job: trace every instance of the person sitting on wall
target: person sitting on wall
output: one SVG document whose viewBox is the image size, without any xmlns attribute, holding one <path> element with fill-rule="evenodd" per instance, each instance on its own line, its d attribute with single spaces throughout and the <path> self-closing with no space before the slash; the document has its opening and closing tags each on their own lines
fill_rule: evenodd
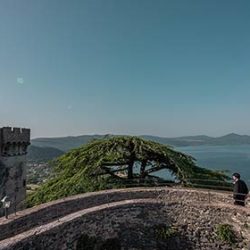
<svg viewBox="0 0 250 250">
<path fill-rule="evenodd" d="M 248 195 L 249 190 L 246 184 L 243 180 L 240 179 L 240 175 L 239 173 L 235 173 L 232 175 L 234 187 L 233 192 L 234 204 L 237 205 L 245 206 L 245 201 Z"/>
</svg>

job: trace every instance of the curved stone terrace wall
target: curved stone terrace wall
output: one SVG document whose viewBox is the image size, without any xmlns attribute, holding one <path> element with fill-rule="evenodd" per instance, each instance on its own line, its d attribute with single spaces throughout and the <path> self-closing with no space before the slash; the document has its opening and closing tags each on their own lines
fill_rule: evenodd
<svg viewBox="0 0 250 250">
<path fill-rule="evenodd" d="M 62 250 L 75 249 L 76 244 L 80 237 L 84 234 L 91 236 L 97 236 L 101 239 L 108 239 L 116 237 L 121 240 L 122 249 L 166 249 L 158 247 L 161 240 L 153 237 L 155 232 L 154 227 L 160 224 L 171 226 L 176 228 L 176 236 L 174 241 L 167 242 L 169 249 L 193 249 L 212 250 L 221 249 L 228 250 L 232 249 L 230 245 L 223 242 L 218 241 L 214 233 L 217 225 L 221 223 L 227 223 L 232 225 L 237 232 L 241 240 L 237 246 L 237 249 L 248 249 L 249 238 L 244 229 L 245 222 L 250 224 L 249 209 L 235 206 L 222 204 L 189 203 L 173 202 L 175 201 L 160 202 L 156 199 L 136 199 L 132 200 L 125 200 L 97 206 L 81 210 L 70 214 L 44 225 L 33 228 L 20 234 L 0 242 L 0 250 L 22 250 L 27 249 L 31 250 L 40 249 L 53 250 L 58 249 Z"/>
<path fill-rule="evenodd" d="M 8 219 L 0 218 L 0 240 L 8 238 L 37 226 L 42 225 L 62 217 L 80 210 L 98 206 L 104 204 L 126 200 L 139 199 L 153 199 L 166 202 L 172 201 L 176 201 L 180 203 L 220 203 L 233 204 L 232 193 L 228 192 L 219 192 L 208 190 L 164 187 L 144 188 L 139 188 L 119 189 L 114 189 L 95 192 L 78 195 L 43 204 L 35 207 L 18 212 L 16 216 L 12 214 Z"/>
</svg>

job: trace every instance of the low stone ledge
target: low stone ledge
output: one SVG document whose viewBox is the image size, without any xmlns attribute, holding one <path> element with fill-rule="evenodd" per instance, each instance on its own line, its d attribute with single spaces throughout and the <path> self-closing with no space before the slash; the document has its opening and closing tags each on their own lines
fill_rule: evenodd
<svg viewBox="0 0 250 250">
<path fill-rule="evenodd" d="M 59 249 L 64 250 L 68 249 L 69 244 L 72 244 L 77 241 L 81 234 L 87 234 L 91 236 L 102 235 L 103 238 L 107 239 L 111 237 L 117 236 L 122 232 L 135 229 L 141 225 L 146 228 L 151 227 L 160 223 L 173 223 L 180 228 L 185 228 L 183 235 L 187 234 L 187 238 L 188 244 L 194 244 L 195 250 L 199 245 L 201 249 L 222 249 L 216 246 L 221 243 L 216 242 L 216 239 L 208 240 L 207 237 L 213 237 L 213 231 L 216 224 L 221 223 L 228 223 L 239 227 L 245 222 L 250 222 L 249 217 L 249 210 L 246 208 L 231 206 L 227 206 L 224 204 L 213 204 L 197 203 L 191 204 L 176 202 L 162 202 L 156 199 L 138 199 L 134 200 L 125 200 L 97 206 L 81 210 L 70 214 L 44 225 L 36 227 L 20 234 L 0 242 L 0 250 L 43 249 Z M 224 249 L 230 249 L 227 245 Z M 129 241 L 124 243 L 129 245 Z M 197 234 L 201 235 L 196 238 Z"/>
<path fill-rule="evenodd" d="M 164 201 L 165 202 L 170 201 L 174 201 L 190 203 L 204 202 L 208 203 L 208 201 L 212 202 L 218 202 L 226 204 L 232 204 L 232 193 L 228 192 L 218 192 L 210 190 L 179 188 L 162 187 L 144 188 L 139 188 L 117 189 L 106 190 L 97 192 L 82 194 L 47 203 L 28 209 L 18 212 L 17 216 L 11 215 L 9 219 L 0 218 L 0 240 L 11 237 L 17 234 L 28 230 L 36 226 L 44 224 L 56 219 L 83 209 L 101 205 L 107 203 L 131 199 L 147 199 L 151 198 Z"/>
</svg>

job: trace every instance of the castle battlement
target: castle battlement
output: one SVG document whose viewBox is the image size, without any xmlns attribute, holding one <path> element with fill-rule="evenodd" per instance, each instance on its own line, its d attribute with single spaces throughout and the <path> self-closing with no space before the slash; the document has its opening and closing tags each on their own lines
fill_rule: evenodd
<svg viewBox="0 0 250 250">
<path fill-rule="evenodd" d="M 0 128 L 0 200 L 7 195 L 12 204 L 10 211 L 15 211 L 13 210 L 19 209 L 21 202 L 25 199 L 26 193 L 26 157 L 28 145 L 30 144 L 30 129 L 22 128 L 2 127 L 4 128 Z M 1 210 L 0 215 L 1 217 Z"/>
<path fill-rule="evenodd" d="M 23 143 L 29 145 L 30 143 L 30 129 L 23 128 L 19 128 L 13 127 L 15 128 L 9 127 L 2 127 L 4 128 L 0 128 L 0 145 L 11 144 L 16 144 Z"/>
</svg>

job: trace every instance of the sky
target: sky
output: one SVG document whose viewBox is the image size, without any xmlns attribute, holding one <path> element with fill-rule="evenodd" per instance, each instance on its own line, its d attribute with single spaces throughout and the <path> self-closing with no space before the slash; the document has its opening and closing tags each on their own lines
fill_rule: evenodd
<svg viewBox="0 0 250 250">
<path fill-rule="evenodd" d="M 0 126 L 31 127 L 32 137 L 52 137 L 91 134 L 124 134 L 139 135 L 146 134 L 170 137 L 189 135 L 201 135 L 220 136 L 231 132 L 250 135 L 250 7 L 250 0 L 244 0 L 113 0 L 0 0 Z"/>
</svg>

